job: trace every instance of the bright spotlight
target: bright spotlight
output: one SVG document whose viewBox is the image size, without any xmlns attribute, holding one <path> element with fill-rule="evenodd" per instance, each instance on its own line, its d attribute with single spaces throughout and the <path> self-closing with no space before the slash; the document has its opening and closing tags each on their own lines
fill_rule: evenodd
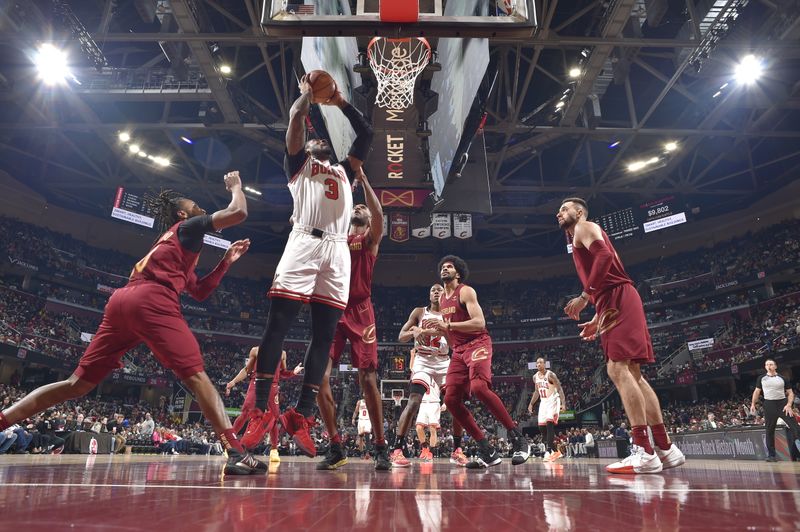
<svg viewBox="0 0 800 532">
<path fill-rule="evenodd" d="M 577 79 L 581 74 L 581 69 L 577 67 L 573 67 L 569 70 L 568 74 L 571 79 Z"/>
<path fill-rule="evenodd" d="M 138 153 L 140 150 L 140 146 L 136 144 L 131 144 L 129 147 L 129 151 L 134 154 Z"/>
<path fill-rule="evenodd" d="M 668 142 L 664 145 L 664 147 L 665 151 L 670 152 L 672 152 L 676 150 L 678 146 L 677 142 L 672 141 Z"/>
<path fill-rule="evenodd" d="M 232 68 L 228 65 L 223 63 L 220 67 L 220 72 L 223 74 L 228 75 L 232 73 Z"/>
<path fill-rule="evenodd" d="M 185 136 L 181 136 L 180 139 L 184 142 L 188 144 L 193 144 L 193 141 L 189 138 Z"/>
<path fill-rule="evenodd" d="M 119 133 L 118 137 L 121 142 L 128 142 L 131 138 L 129 133 L 124 131 Z"/>
<path fill-rule="evenodd" d="M 563 101 L 559 101 L 555 106 L 556 109 L 561 109 L 563 106 L 564 108 L 565 102 Z"/>
<path fill-rule="evenodd" d="M 138 154 L 139 157 L 146 158 L 148 157 L 148 155 L 147 153 L 143 151 L 139 151 Z"/>
<path fill-rule="evenodd" d="M 658 163 L 660 159 L 658 157 L 654 156 L 655 157 L 652 157 L 645 162 L 648 165 L 654 164 Z"/>
<path fill-rule="evenodd" d="M 159 157 L 155 157 L 154 162 L 159 165 L 164 167 L 169 166 L 170 162 L 169 160 L 163 157 L 157 156 Z"/>
<path fill-rule="evenodd" d="M 754 83 L 759 79 L 763 72 L 763 65 L 760 59 L 753 54 L 749 54 L 742 59 L 735 69 L 735 79 L 741 84 L 749 85 Z"/>
<path fill-rule="evenodd" d="M 627 169 L 632 172 L 640 170 L 645 167 L 646 163 L 643 161 L 638 161 L 628 164 Z"/>
<path fill-rule="evenodd" d="M 52 44 L 46 43 L 40 46 L 35 56 L 34 61 L 39 73 L 39 76 L 46 85 L 53 85 L 59 83 L 63 83 L 67 77 L 72 77 L 67 62 L 67 53 L 56 48 Z"/>
</svg>

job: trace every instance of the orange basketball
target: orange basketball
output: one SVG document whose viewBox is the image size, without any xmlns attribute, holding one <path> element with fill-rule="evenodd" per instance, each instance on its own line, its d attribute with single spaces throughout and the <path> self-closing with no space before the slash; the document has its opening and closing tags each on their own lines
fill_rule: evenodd
<svg viewBox="0 0 800 532">
<path fill-rule="evenodd" d="M 337 90 L 336 83 L 330 74 L 322 70 L 314 70 L 308 73 L 308 81 L 311 86 L 313 93 L 313 103 L 321 104 L 326 103 L 333 97 Z"/>
</svg>

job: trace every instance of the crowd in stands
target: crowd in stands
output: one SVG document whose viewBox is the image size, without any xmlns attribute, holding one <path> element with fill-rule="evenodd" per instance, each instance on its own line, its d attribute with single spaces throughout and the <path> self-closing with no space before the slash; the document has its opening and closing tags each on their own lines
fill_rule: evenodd
<svg viewBox="0 0 800 532">
<path fill-rule="evenodd" d="M 704 249 L 652 260 L 628 268 L 644 300 L 656 353 L 662 359 L 685 347 L 687 340 L 715 337 L 714 347 L 694 354 L 686 364 L 672 366 L 666 375 L 695 374 L 737 364 L 774 351 L 796 347 L 800 341 L 800 282 L 796 277 L 765 287 L 769 275 L 790 270 L 800 263 L 800 222 L 792 221 Z M 125 283 L 135 257 L 91 247 L 66 235 L 0 216 L 0 239 L 9 256 L 0 283 L 0 342 L 47 354 L 69 362 L 77 362 L 86 345 L 81 334 L 95 331 L 109 292 Z M 603 396 L 611 387 L 601 368 L 602 357 L 598 344 L 578 341 L 576 324 L 563 317 L 563 306 L 580 288 L 573 275 L 545 281 L 510 282 L 476 286 L 496 347 L 492 366 L 496 376 L 528 375 L 527 364 L 539 356 L 545 356 L 561 376 L 567 408 L 580 408 Z M 203 303 L 186 302 L 184 315 L 197 333 L 209 375 L 220 388 L 243 366 L 249 347 L 258 343 L 270 302 L 263 296 L 267 280 L 253 281 L 227 276 L 217 291 Z M 386 374 L 394 355 L 407 356 L 407 346 L 392 344 L 412 308 L 427 301 L 427 287 L 375 287 L 373 292 L 380 349 L 381 373 Z M 125 372 L 136 375 L 170 377 L 143 345 L 125 355 Z M 288 336 L 296 342 L 287 348 L 291 368 L 302 359 L 308 332 L 308 311 L 303 311 Z M 493 384 L 510 412 L 519 415 L 520 396 L 528 393 L 528 379 Z M 344 411 L 357 400 L 350 377 L 342 373 L 333 382 L 335 398 Z M 157 433 L 163 442 L 202 442 L 203 432 L 172 434 L 167 425 Z M 293 379 L 282 385 L 281 402 L 288 405 L 297 397 L 300 379 Z M 225 399 L 227 406 L 238 407 L 243 399 L 246 382 Z M 478 403 L 474 409 L 481 424 L 493 423 Z M 648 378 L 665 377 L 655 364 L 645 370 Z M 188 444 L 165 443 L 169 451 L 184 452 Z M 135 422 L 125 431 L 138 436 Z M 350 412 L 340 412 L 346 422 Z M 20 267 L 30 275 L 25 280 Z"/>
</svg>

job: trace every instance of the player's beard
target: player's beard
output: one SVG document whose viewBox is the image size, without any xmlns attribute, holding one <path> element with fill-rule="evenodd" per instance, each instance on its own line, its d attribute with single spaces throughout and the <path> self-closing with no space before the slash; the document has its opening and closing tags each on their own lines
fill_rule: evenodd
<svg viewBox="0 0 800 532">
<path fill-rule="evenodd" d="M 365 227 L 368 225 L 368 221 L 364 218 L 355 215 L 351 217 L 351 225 L 359 227 Z"/>
<path fill-rule="evenodd" d="M 315 147 L 311 150 L 311 154 L 314 158 L 319 160 L 326 161 L 330 159 L 332 152 L 331 147 L 327 145 Z"/>
</svg>

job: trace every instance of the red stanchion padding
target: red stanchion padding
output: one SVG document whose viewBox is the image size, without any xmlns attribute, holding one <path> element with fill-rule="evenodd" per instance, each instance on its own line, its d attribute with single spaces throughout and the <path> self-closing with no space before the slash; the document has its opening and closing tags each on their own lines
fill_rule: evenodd
<svg viewBox="0 0 800 532">
<path fill-rule="evenodd" d="M 379 9 L 381 22 L 398 23 L 416 23 L 419 18 L 419 0 L 380 0 L 380 5 Z"/>
</svg>

